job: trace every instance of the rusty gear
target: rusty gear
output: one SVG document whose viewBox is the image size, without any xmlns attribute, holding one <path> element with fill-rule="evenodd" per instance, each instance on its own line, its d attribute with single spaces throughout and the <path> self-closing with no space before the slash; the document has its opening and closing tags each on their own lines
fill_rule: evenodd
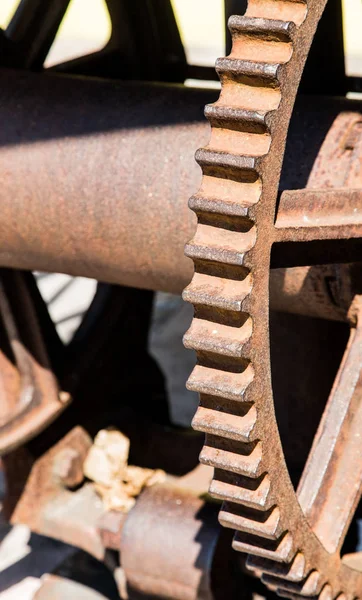
<svg viewBox="0 0 362 600">
<path fill-rule="evenodd" d="M 362 576 L 352 559 L 341 560 L 340 549 L 360 495 L 361 463 L 358 439 L 362 414 L 358 401 L 362 344 L 359 320 L 360 302 L 357 298 L 349 315 L 352 323 L 351 337 L 297 493 L 292 486 L 284 459 L 274 412 L 269 347 L 268 303 L 269 271 L 272 245 L 305 242 L 308 258 L 313 251 L 318 254 L 320 240 L 355 240 L 362 237 L 362 227 L 355 199 L 330 191 L 334 199 L 329 211 L 315 201 L 316 195 L 305 190 L 284 193 L 280 202 L 283 206 L 283 219 L 278 219 L 277 194 L 287 131 L 298 86 L 308 52 L 326 1 L 249 0 L 246 16 L 233 16 L 229 23 L 233 39 L 231 55 L 216 62 L 223 89 L 218 102 L 205 108 L 212 127 L 210 144 L 196 154 L 203 171 L 201 190 L 189 201 L 198 218 L 197 234 L 186 247 L 186 255 L 193 259 L 195 267 L 194 279 L 184 292 L 184 298 L 195 305 L 195 318 L 185 337 L 185 345 L 197 351 L 198 363 L 188 382 L 189 389 L 200 392 L 200 406 L 193 420 L 194 428 L 207 434 L 200 461 L 216 469 L 210 491 L 213 496 L 224 501 L 219 518 L 224 526 L 235 529 L 234 548 L 249 555 L 248 563 L 273 590 L 286 597 L 357 598 L 361 590 Z"/>
</svg>

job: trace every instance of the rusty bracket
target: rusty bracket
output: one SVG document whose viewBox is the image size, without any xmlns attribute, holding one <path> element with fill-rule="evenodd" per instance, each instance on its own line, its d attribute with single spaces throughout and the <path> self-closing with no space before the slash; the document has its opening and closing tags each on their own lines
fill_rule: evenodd
<svg viewBox="0 0 362 600">
<path fill-rule="evenodd" d="M 37 316 L 25 279 L 24 273 L 3 268 L 0 272 L 0 333 L 1 337 L 0 360 L 0 390 L 1 398 L 0 421 L 0 455 L 8 453 L 19 445 L 24 443 L 45 428 L 63 411 L 70 401 L 70 395 L 60 391 L 55 377 L 51 369 Z"/>
<path fill-rule="evenodd" d="M 92 444 L 92 440 L 82 428 L 76 427 L 65 437 L 34 464 L 22 495 L 11 518 L 13 524 L 22 523 L 28 525 L 32 531 L 52 537 L 85 550 L 99 560 L 103 560 L 105 555 L 105 549 L 97 527 L 97 523 L 104 511 L 102 502 L 94 490 L 92 484 L 86 484 L 72 492 L 68 486 L 74 487 L 83 483 L 83 463 Z"/>
</svg>

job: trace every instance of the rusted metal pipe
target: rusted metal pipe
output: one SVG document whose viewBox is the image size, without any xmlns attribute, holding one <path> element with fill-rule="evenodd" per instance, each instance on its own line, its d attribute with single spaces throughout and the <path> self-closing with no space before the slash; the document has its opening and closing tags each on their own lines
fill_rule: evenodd
<svg viewBox="0 0 362 600">
<path fill-rule="evenodd" d="M 215 99 L 216 93 L 209 90 L 194 90 L 178 86 L 132 84 L 48 75 L 3 71 L 0 92 L 0 108 L 3 125 L 0 134 L 0 172 L 2 184 L 0 191 L 0 265 L 25 269 L 64 272 L 128 286 L 179 293 L 191 279 L 193 269 L 191 261 L 184 256 L 184 244 L 194 234 L 195 216 L 187 207 L 187 200 L 197 189 L 202 175 L 194 159 L 194 150 L 207 142 L 210 129 L 203 116 L 202 105 Z M 321 165 L 320 148 L 337 115 L 346 110 L 358 115 L 359 103 L 338 99 L 320 101 L 313 99 L 313 103 L 305 101 L 297 108 L 292 122 L 281 184 L 300 206 L 300 195 L 314 164 Z M 313 273 L 302 267 L 296 281 L 289 268 L 271 275 L 271 308 L 340 319 L 345 315 L 331 298 L 330 290 L 316 266 Z M 325 150 L 329 170 L 334 158 L 341 165 L 341 142 L 334 132 Z M 348 139 L 348 151 L 353 144 L 358 155 L 360 129 Z M 314 294 L 314 272 L 320 284 L 318 294 Z M 343 167 L 346 172 L 351 168 L 349 162 Z M 353 126 L 357 118 L 349 118 Z M 313 284 L 304 285 L 304 278 Z"/>
<path fill-rule="evenodd" d="M 192 262 L 183 255 L 184 244 L 194 229 L 195 217 L 187 206 L 188 199 L 201 182 L 200 170 L 194 160 L 194 150 L 208 140 L 209 128 L 203 117 L 203 104 L 215 98 L 215 92 L 195 90 L 179 87 L 92 81 L 53 75 L 46 76 L 2 71 L 1 76 L 0 107 L 3 126 L 0 133 L 0 200 L 2 207 L 0 218 L 0 265 L 19 268 L 66 272 L 130 286 L 179 292 L 192 276 Z"/>
</svg>

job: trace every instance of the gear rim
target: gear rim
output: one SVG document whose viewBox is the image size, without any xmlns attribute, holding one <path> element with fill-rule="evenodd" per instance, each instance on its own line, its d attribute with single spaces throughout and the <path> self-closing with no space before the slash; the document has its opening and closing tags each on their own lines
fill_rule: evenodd
<svg viewBox="0 0 362 600">
<path fill-rule="evenodd" d="M 224 502 L 220 515 L 221 524 L 237 530 L 234 548 L 249 554 L 249 566 L 258 572 L 269 586 L 283 596 L 335 598 L 343 594 L 356 597 L 361 586 L 362 575 L 342 564 L 338 551 L 329 554 L 309 526 L 298 502 L 287 472 L 274 413 L 270 367 L 268 317 L 268 294 L 270 253 L 273 242 L 274 219 L 279 177 L 283 159 L 285 139 L 298 85 L 311 43 L 326 2 L 285 2 L 281 0 L 250 0 L 245 17 L 232 17 L 229 23 L 233 39 L 233 48 L 229 57 L 218 61 L 216 66 L 222 82 L 221 96 L 217 104 L 206 107 L 206 114 L 212 126 L 210 145 L 196 154 L 203 171 L 202 189 L 190 199 L 190 207 L 198 215 L 198 230 L 184 252 L 195 262 L 195 276 L 184 293 L 184 298 L 195 305 L 195 318 L 185 337 L 185 345 L 197 351 L 198 363 L 188 382 L 189 389 L 200 392 L 200 405 L 193 422 L 194 428 L 207 434 L 200 460 L 216 469 L 210 493 Z M 273 448 L 264 443 L 266 433 L 274 440 Z M 286 471 L 280 476 L 281 463 Z"/>
</svg>

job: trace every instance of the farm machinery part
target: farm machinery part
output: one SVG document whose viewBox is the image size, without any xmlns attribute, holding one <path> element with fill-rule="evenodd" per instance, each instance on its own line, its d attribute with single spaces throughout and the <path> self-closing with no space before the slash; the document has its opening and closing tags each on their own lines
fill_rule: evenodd
<svg viewBox="0 0 362 600">
<path fill-rule="evenodd" d="M 359 262 L 362 229 L 361 204 L 351 188 L 360 186 L 360 158 L 344 170 L 343 140 L 351 129 L 360 128 L 360 115 L 343 114 L 325 140 L 325 155 L 317 158 L 305 190 L 283 193 L 277 204 L 280 173 L 288 127 L 301 74 L 325 2 L 261 2 L 250 0 L 244 17 L 231 17 L 230 26 L 233 37 L 232 54 L 216 63 L 223 88 L 219 100 L 205 109 L 212 128 L 210 143 L 196 154 L 203 171 L 202 189 L 191 199 L 191 208 L 199 215 L 196 235 L 186 247 L 186 254 L 194 260 L 195 274 L 183 297 L 195 305 L 195 318 L 185 337 L 186 346 L 197 351 L 198 363 L 189 380 L 188 388 L 200 392 L 200 406 L 193 420 L 194 428 L 207 434 L 200 461 L 215 468 L 210 494 L 224 501 L 219 517 L 222 525 L 236 530 L 233 547 L 249 555 L 248 564 L 270 588 L 287 597 L 351 598 L 360 596 L 362 577 L 356 557 L 341 559 L 340 554 L 344 539 L 361 494 L 360 408 L 361 334 L 360 276 L 354 276 L 355 296 L 345 314 L 351 326 L 350 338 L 296 493 L 286 467 L 274 412 L 269 345 L 269 268 L 277 266 L 288 267 L 335 262 L 345 259 Z M 332 152 L 329 143 L 338 139 L 339 150 Z"/>
<path fill-rule="evenodd" d="M 343 98 L 302 96 L 294 103 L 301 75 L 325 2 L 313 0 L 250 0 L 246 15 L 231 17 L 232 51 L 216 64 L 223 88 L 218 101 L 212 91 L 142 83 L 129 83 L 9 70 L 2 70 L 0 155 L 1 189 L 0 307 L 3 331 L 1 380 L 3 393 L 0 445 L 10 490 L 4 506 L 15 522 L 29 523 L 33 530 L 79 545 L 100 560 L 107 560 L 107 548 L 121 550 L 120 594 L 127 588 L 132 597 L 231 598 L 248 592 L 242 557 L 225 549 L 229 534 L 219 532 L 213 505 L 199 497 L 205 489 L 186 484 L 205 432 L 207 436 L 200 460 L 215 470 L 209 493 L 223 503 L 219 518 L 227 530 L 236 530 L 233 547 L 248 555 L 247 567 L 273 590 L 286 597 L 357 598 L 362 582 L 358 553 L 341 556 L 342 546 L 361 497 L 360 429 L 361 301 L 362 189 L 362 114 L 360 102 Z M 114 400 L 133 395 L 135 377 L 147 355 L 145 348 L 151 303 L 150 293 L 131 288 L 179 293 L 193 277 L 183 296 L 195 306 L 195 318 L 185 337 L 186 346 L 195 350 L 198 362 L 187 387 L 200 393 L 200 406 L 192 423 L 201 436 L 175 430 L 168 421 L 165 407 L 149 401 L 163 396 L 152 365 L 148 364 L 140 383 L 142 410 L 135 413 L 132 401 L 116 410 Z M 169 482 L 143 493 L 128 517 L 105 513 L 80 472 L 85 454 L 98 428 L 118 421 L 134 441 L 138 462 L 153 460 L 174 475 Z M 70 348 L 62 347 L 26 270 L 46 270 L 93 277 L 105 283 Z M 346 336 L 347 325 L 351 335 L 296 492 L 291 481 L 297 480 Z M 290 423 L 312 391 L 314 404 L 304 403 L 312 431 L 298 445 L 288 439 Z M 24 51 L 13 52 L 22 28 L 14 29 L 7 56 L 11 67 L 23 67 Z M 124 341 L 122 378 L 128 382 L 120 394 L 115 351 L 120 340 Z M 317 382 L 311 385 L 311 367 L 300 362 L 302 345 L 320 370 Z M 177 44 L 177 81 L 186 78 L 182 54 Z M 286 406 L 290 385 L 295 386 L 295 374 L 301 382 L 293 393 L 293 407 Z M 286 363 L 278 343 L 293 340 Z M 202 170 L 202 185 L 195 194 L 201 176 L 191 151 L 202 144 L 196 158 Z M 165 80 L 172 81 L 170 65 L 164 65 Z M 206 109 L 212 132 L 202 118 L 202 105 Z M 113 399 L 99 408 L 99 398 L 109 395 Z M 52 36 L 53 27 L 45 29 L 45 41 Z M 318 343 L 329 358 L 318 357 Z M 86 68 L 75 62 L 68 71 Z M 343 94 L 343 77 L 335 88 Z M 127 287 L 107 288 L 106 283 Z"/>
</svg>

